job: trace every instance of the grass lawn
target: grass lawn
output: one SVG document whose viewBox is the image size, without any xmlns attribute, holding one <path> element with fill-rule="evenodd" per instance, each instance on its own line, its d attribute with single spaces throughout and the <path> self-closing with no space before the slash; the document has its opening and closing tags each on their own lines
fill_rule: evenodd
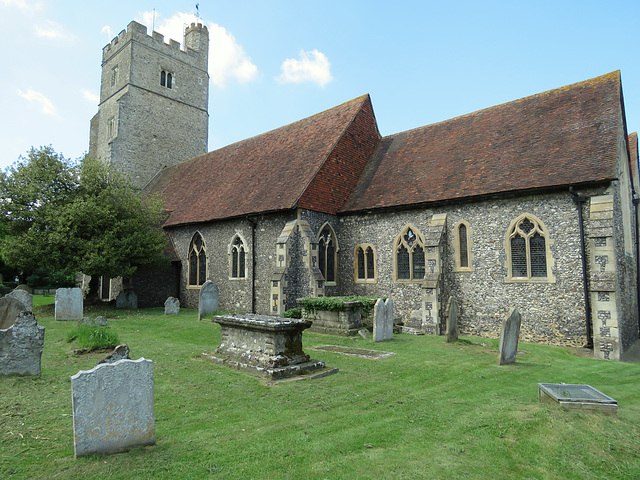
<svg viewBox="0 0 640 480">
<path fill-rule="evenodd" d="M 162 308 L 126 312 L 107 309 L 85 311 L 86 316 L 106 315 L 121 341 L 129 345 L 132 359 L 143 357 L 153 360 L 157 445 L 137 448 L 123 454 L 74 458 L 69 376 L 93 367 L 105 353 L 74 355 L 75 344 L 66 342 L 67 333 L 76 326 L 75 322 L 55 322 L 47 300 L 37 299 L 35 308 L 38 322 L 46 328 L 41 377 L 0 377 L 0 479 L 209 479 L 640 479 L 640 364 L 600 361 L 577 356 L 567 349 L 522 343 L 516 365 L 497 367 L 497 340 L 466 337 L 457 343 L 446 344 L 443 337 L 398 335 L 390 342 L 376 343 L 359 338 L 346 338 L 304 333 L 305 352 L 341 371 L 326 378 L 268 386 L 252 376 L 204 361 L 200 354 L 219 345 L 220 327 L 214 323 L 197 321 L 197 312 L 183 309 L 178 316 L 164 317 Z M 538 402 L 536 382 L 587 383 L 619 401 L 619 417 L 569 412 Z M 310 348 L 330 344 L 395 352 L 394 356 L 374 361 Z"/>
</svg>

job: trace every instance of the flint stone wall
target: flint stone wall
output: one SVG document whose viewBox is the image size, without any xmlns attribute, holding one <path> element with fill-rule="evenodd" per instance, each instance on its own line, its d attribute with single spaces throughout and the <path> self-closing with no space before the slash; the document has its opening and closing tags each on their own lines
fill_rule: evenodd
<svg viewBox="0 0 640 480">
<path fill-rule="evenodd" d="M 22 312 L 18 316 L 14 324 L 6 329 L 0 329 L 0 375 L 30 375 L 39 376 L 41 372 L 41 356 L 43 351 L 45 328 L 38 325 L 33 312 Z"/>
</svg>

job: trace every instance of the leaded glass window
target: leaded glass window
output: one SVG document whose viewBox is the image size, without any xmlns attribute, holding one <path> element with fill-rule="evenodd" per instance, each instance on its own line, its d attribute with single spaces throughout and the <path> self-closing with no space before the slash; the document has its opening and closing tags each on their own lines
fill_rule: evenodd
<svg viewBox="0 0 640 480">
<path fill-rule="evenodd" d="M 318 237 L 318 253 L 319 268 L 327 283 L 331 284 L 336 282 L 337 253 L 338 249 L 335 234 L 332 229 L 327 223 L 323 228 L 322 228 Z"/>
<path fill-rule="evenodd" d="M 546 231 L 540 222 L 532 215 L 524 215 L 514 221 L 508 235 L 508 245 L 510 249 L 510 274 L 513 279 L 520 279 L 545 278 L 549 276 L 548 267 L 548 259 Z"/>
<path fill-rule="evenodd" d="M 206 277 L 207 257 L 204 242 L 200 233 L 196 233 L 193 237 L 190 244 L 188 259 L 189 272 L 188 273 L 188 286 L 198 286 L 204 284 Z"/>
<path fill-rule="evenodd" d="M 356 257 L 357 255 L 357 278 L 360 279 L 365 279 L 366 277 L 365 264 L 365 256 L 364 251 L 362 247 L 358 247 Z"/>
<path fill-rule="evenodd" d="M 460 267 L 465 267 L 465 268 L 469 266 L 468 257 L 468 247 L 467 228 L 465 224 L 461 223 L 458 228 L 459 250 L 459 261 Z"/>
<path fill-rule="evenodd" d="M 355 277 L 357 281 L 362 281 L 375 280 L 375 254 L 372 246 L 365 244 L 356 246 L 355 253 Z"/>
<path fill-rule="evenodd" d="M 396 275 L 396 280 L 414 280 L 418 281 L 424 278 L 425 272 L 424 238 L 413 226 L 407 225 L 396 239 L 394 244 Z"/>
<path fill-rule="evenodd" d="M 245 278 L 245 248 L 242 239 L 237 235 L 232 243 L 231 250 L 231 278 Z"/>
<path fill-rule="evenodd" d="M 374 253 L 372 248 L 368 247 L 365 254 L 366 260 L 366 279 L 375 279 L 375 266 Z"/>
</svg>

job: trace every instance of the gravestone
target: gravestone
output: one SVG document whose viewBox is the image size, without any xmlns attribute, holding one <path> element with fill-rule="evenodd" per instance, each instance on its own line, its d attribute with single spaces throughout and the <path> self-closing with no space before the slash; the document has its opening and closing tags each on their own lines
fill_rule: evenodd
<svg viewBox="0 0 640 480">
<path fill-rule="evenodd" d="M 81 371 L 71 377 L 74 442 L 74 453 L 76 458 L 85 455 L 99 453 L 109 454 L 125 451 L 134 446 L 151 445 L 155 444 L 155 424 L 153 382 L 153 361 L 141 358 L 137 360 L 120 360 L 113 363 L 103 363 L 87 371 Z"/>
<path fill-rule="evenodd" d="M 19 313 L 28 309 L 18 300 L 12 297 L 6 296 L 1 298 L 0 299 L 0 329 L 5 329 L 9 327 L 14 324 Z"/>
<path fill-rule="evenodd" d="M 165 302 L 164 304 L 165 310 L 164 314 L 167 315 L 175 315 L 179 314 L 180 310 L 180 302 L 178 298 L 172 297 L 168 297 Z"/>
<path fill-rule="evenodd" d="M 446 343 L 458 341 L 457 311 L 458 313 L 457 303 L 454 296 L 450 296 L 448 302 L 446 310 L 447 314 L 446 325 Z"/>
<path fill-rule="evenodd" d="M 102 316 L 99 316 L 93 319 L 89 317 L 84 317 L 78 321 L 78 325 L 96 326 L 100 326 L 102 327 L 107 326 L 108 321 L 106 317 Z"/>
<path fill-rule="evenodd" d="M 202 320 L 202 317 L 210 313 L 215 313 L 218 309 L 218 300 L 219 294 L 217 285 L 209 279 L 203 285 L 200 290 L 199 305 L 198 320 Z"/>
<path fill-rule="evenodd" d="M 502 365 L 515 363 L 521 323 L 521 316 L 516 308 L 514 309 L 509 317 L 503 322 L 501 332 L 499 344 L 499 354 L 498 365 Z"/>
<path fill-rule="evenodd" d="M 114 351 L 98 362 L 98 364 L 109 363 L 114 363 L 117 361 L 125 359 L 130 359 L 130 351 L 128 345 L 122 344 L 115 347 Z"/>
<path fill-rule="evenodd" d="M 119 293 L 116 299 L 116 308 L 133 309 L 138 309 L 138 299 L 137 295 L 134 290 L 128 290 L 124 290 Z"/>
<path fill-rule="evenodd" d="M 55 309 L 55 320 L 60 321 L 75 320 L 79 320 L 83 318 L 83 296 L 81 288 L 60 288 L 56 290 Z"/>
<path fill-rule="evenodd" d="M 8 329 L 0 329 L 0 375 L 32 375 L 39 376 L 41 372 L 41 358 L 44 342 L 45 328 L 37 324 L 35 316 L 32 312 L 21 312 L 13 324 Z"/>
<path fill-rule="evenodd" d="M 20 302 L 25 306 L 24 310 L 32 311 L 33 307 L 33 295 L 26 291 L 21 289 L 16 289 L 5 296 L 7 297 L 14 298 Z"/>
<path fill-rule="evenodd" d="M 386 302 L 379 298 L 374 306 L 373 321 L 373 338 L 374 342 L 378 342 L 393 339 L 393 303 L 391 299 L 387 299 Z"/>
</svg>

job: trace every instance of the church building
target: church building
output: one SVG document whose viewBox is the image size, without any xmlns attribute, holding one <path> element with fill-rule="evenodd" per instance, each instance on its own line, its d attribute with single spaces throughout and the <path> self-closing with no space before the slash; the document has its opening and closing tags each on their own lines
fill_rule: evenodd
<svg viewBox="0 0 640 480">
<path fill-rule="evenodd" d="M 90 154 L 116 165 L 148 193 L 161 195 L 167 212 L 163 228 L 169 240 L 168 254 L 173 260 L 171 271 L 131 279 L 142 305 L 160 305 L 168 295 L 178 296 L 184 307 L 197 308 L 199 288 L 208 278 L 218 285 L 222 310 L 278 315 L 295 306 L 298 298 L 309 296 L 366 295 L 391 297 L 403 324 L 433 335 L 444 331 L 444 306 L 452 295 L 459 305 L 458 321 L 461 334 L 498 337 L 502 322 L 515 307 L 522 313 L 521 340 L 556 345 L 592 347 L 596 358 L 617 360 L 638 338 L 638 196 L 640 192 L 637 134 L 627 134 L 620 71 L 423 127 L 383 137 L 379 132 L 370 96 L 364 95 L 300 121 L 207 153 L 208 37 L 206 27 L 195 23 L 186 29 L 184 50 L 134 21 L 104 49 L 100 109 L 92 121 Z"/>
</svg>

